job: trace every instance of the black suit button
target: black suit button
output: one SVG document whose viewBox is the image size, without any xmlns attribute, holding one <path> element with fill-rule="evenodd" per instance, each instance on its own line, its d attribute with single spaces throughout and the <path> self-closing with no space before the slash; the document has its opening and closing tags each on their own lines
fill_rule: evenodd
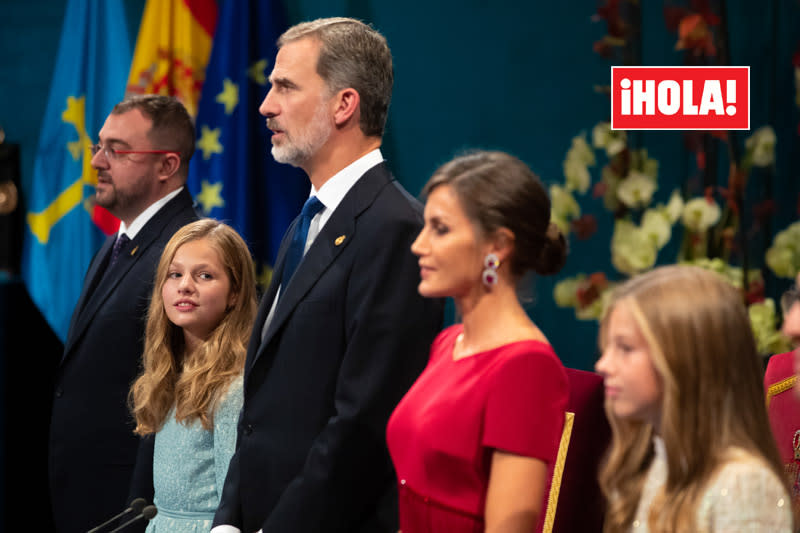
<svg viewBox="0 0 800 533">
<path fill-rule="evenodd" d="M 253 425 L 247 424 L 244 429 L 244 433 L 245 435 L 249 435 L 251 434 L 253 429 L 252 426 Z"/>
<path fill-rule="evenodd" d="M 55 391 L 55 397 L 57 398 L 61 398 L 63 394 L 63 389 L 59 387 Z"/>
</svg>

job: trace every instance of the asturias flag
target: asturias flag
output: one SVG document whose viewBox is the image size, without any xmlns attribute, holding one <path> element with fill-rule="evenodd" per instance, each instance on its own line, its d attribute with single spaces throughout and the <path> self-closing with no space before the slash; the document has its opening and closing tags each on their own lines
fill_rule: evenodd
<svg viewBox="0 0 800 533">
<path fill-rule="evenodd" d="M 176 96 L 184 105 L 192 116 L 196 116 L 198 103 L 205 75 L 205 68 L 208 62 L 217 20 L 217 4 L 215 0 L 147 0 L 144 10 L 128 79 L 127 92 L 135 94 L 156 94 Z"/>
<path fill-rule="evenodd" d="M 205 215 L 221 220 L 233 226 L 250 246 L 256 262 L 260 285 L 265 286 L 271 275 L 271 267 L 283 234 L 300 209 L 309 192 L 308 180 L 302 172 L 290 166 L 276 163 L 269 153 L 270 147 L 264 118 L 258 114 L 258 108 L 269 89 L 267 79 L 277 52 L 276 39 L 287 28 L 280 0 L 227 0 L 222 4 L 196 123 L 198 135 L 197 150 L 190 166 L 189 187 Z"/>
<path fill-rule="evenodd" d="M 36 155 L 32 179 L 25 192 L 27 200 L 26 230 L 23 244 L 22 274 L 32 299 L 61 340 L 65 339 L 73 308 L 78 298 L 87 266 L 104 239 L 103 231 L 110 234 L 118 228 L 118 221 L 105 210 L 94 205 L 94 188 L 97 182 L 96 171 L 90 167 L 92 136 L 96 136 L 113 105 L 123 98 L 131 52 L 121 0 L 68 0 L 56 64 Z"/>
</svg>

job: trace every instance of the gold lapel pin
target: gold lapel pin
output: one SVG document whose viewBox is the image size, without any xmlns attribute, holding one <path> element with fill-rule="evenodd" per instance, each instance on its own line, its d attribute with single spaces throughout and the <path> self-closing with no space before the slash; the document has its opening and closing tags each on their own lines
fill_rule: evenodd
<svg viewBox="0 0 800 533">
<path fill-rule="evenodd" d="M 138 250 L 139 245 L 138 247 L 138 245 L 131 250 L 130 255 L 132 258 Z"/>
<path fill-rule="evenodd" d="M 338 246 L 342 244 L 346 238 L 346 236 L 344 235 L 340 235 L 340 236 L 336 238 L 334 242 L 335 246 Z"/>
</svg>

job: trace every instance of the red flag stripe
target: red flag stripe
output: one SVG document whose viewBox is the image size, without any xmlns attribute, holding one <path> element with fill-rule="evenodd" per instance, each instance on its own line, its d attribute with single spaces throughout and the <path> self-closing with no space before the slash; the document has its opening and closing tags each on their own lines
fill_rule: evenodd
<svg viewBox="0 0 800 533">
<path fill-rule="evenodd" d="M 182 0 L 199 24 L 200 24 L 210 37 L 213 37 L 215 31 L 218 15 L 218 8 L 216 0 Z"/>
</svg>

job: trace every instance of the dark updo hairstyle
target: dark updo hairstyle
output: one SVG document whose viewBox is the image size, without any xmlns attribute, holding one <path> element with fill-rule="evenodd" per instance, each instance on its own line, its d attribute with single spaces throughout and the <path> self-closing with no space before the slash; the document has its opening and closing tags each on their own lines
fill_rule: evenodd
<svg viewBox="0 0 800 533">
<path fill-rule="evenodd" d="M 489 236 L 501 228 L 508 228 L 515 236 L 514 250 L 509 260 L 512 276 L 517 280 L 530 270 L 542 275 L 556 274 L 565 264 L 567 253 L 567 245 L 563 235 L 555 224 L 550 223 L 551 206 L 546 190 L 539 179 L 524 162 L 504 152 L 475 150 L 457 157 L 439 168 L 433 175 L 423 189 L 423 196 L 427 197 L 434 189 L 442 185 L 450 185 L 455 192 L 468 218 L 483 235 Z"/>
</svg>

